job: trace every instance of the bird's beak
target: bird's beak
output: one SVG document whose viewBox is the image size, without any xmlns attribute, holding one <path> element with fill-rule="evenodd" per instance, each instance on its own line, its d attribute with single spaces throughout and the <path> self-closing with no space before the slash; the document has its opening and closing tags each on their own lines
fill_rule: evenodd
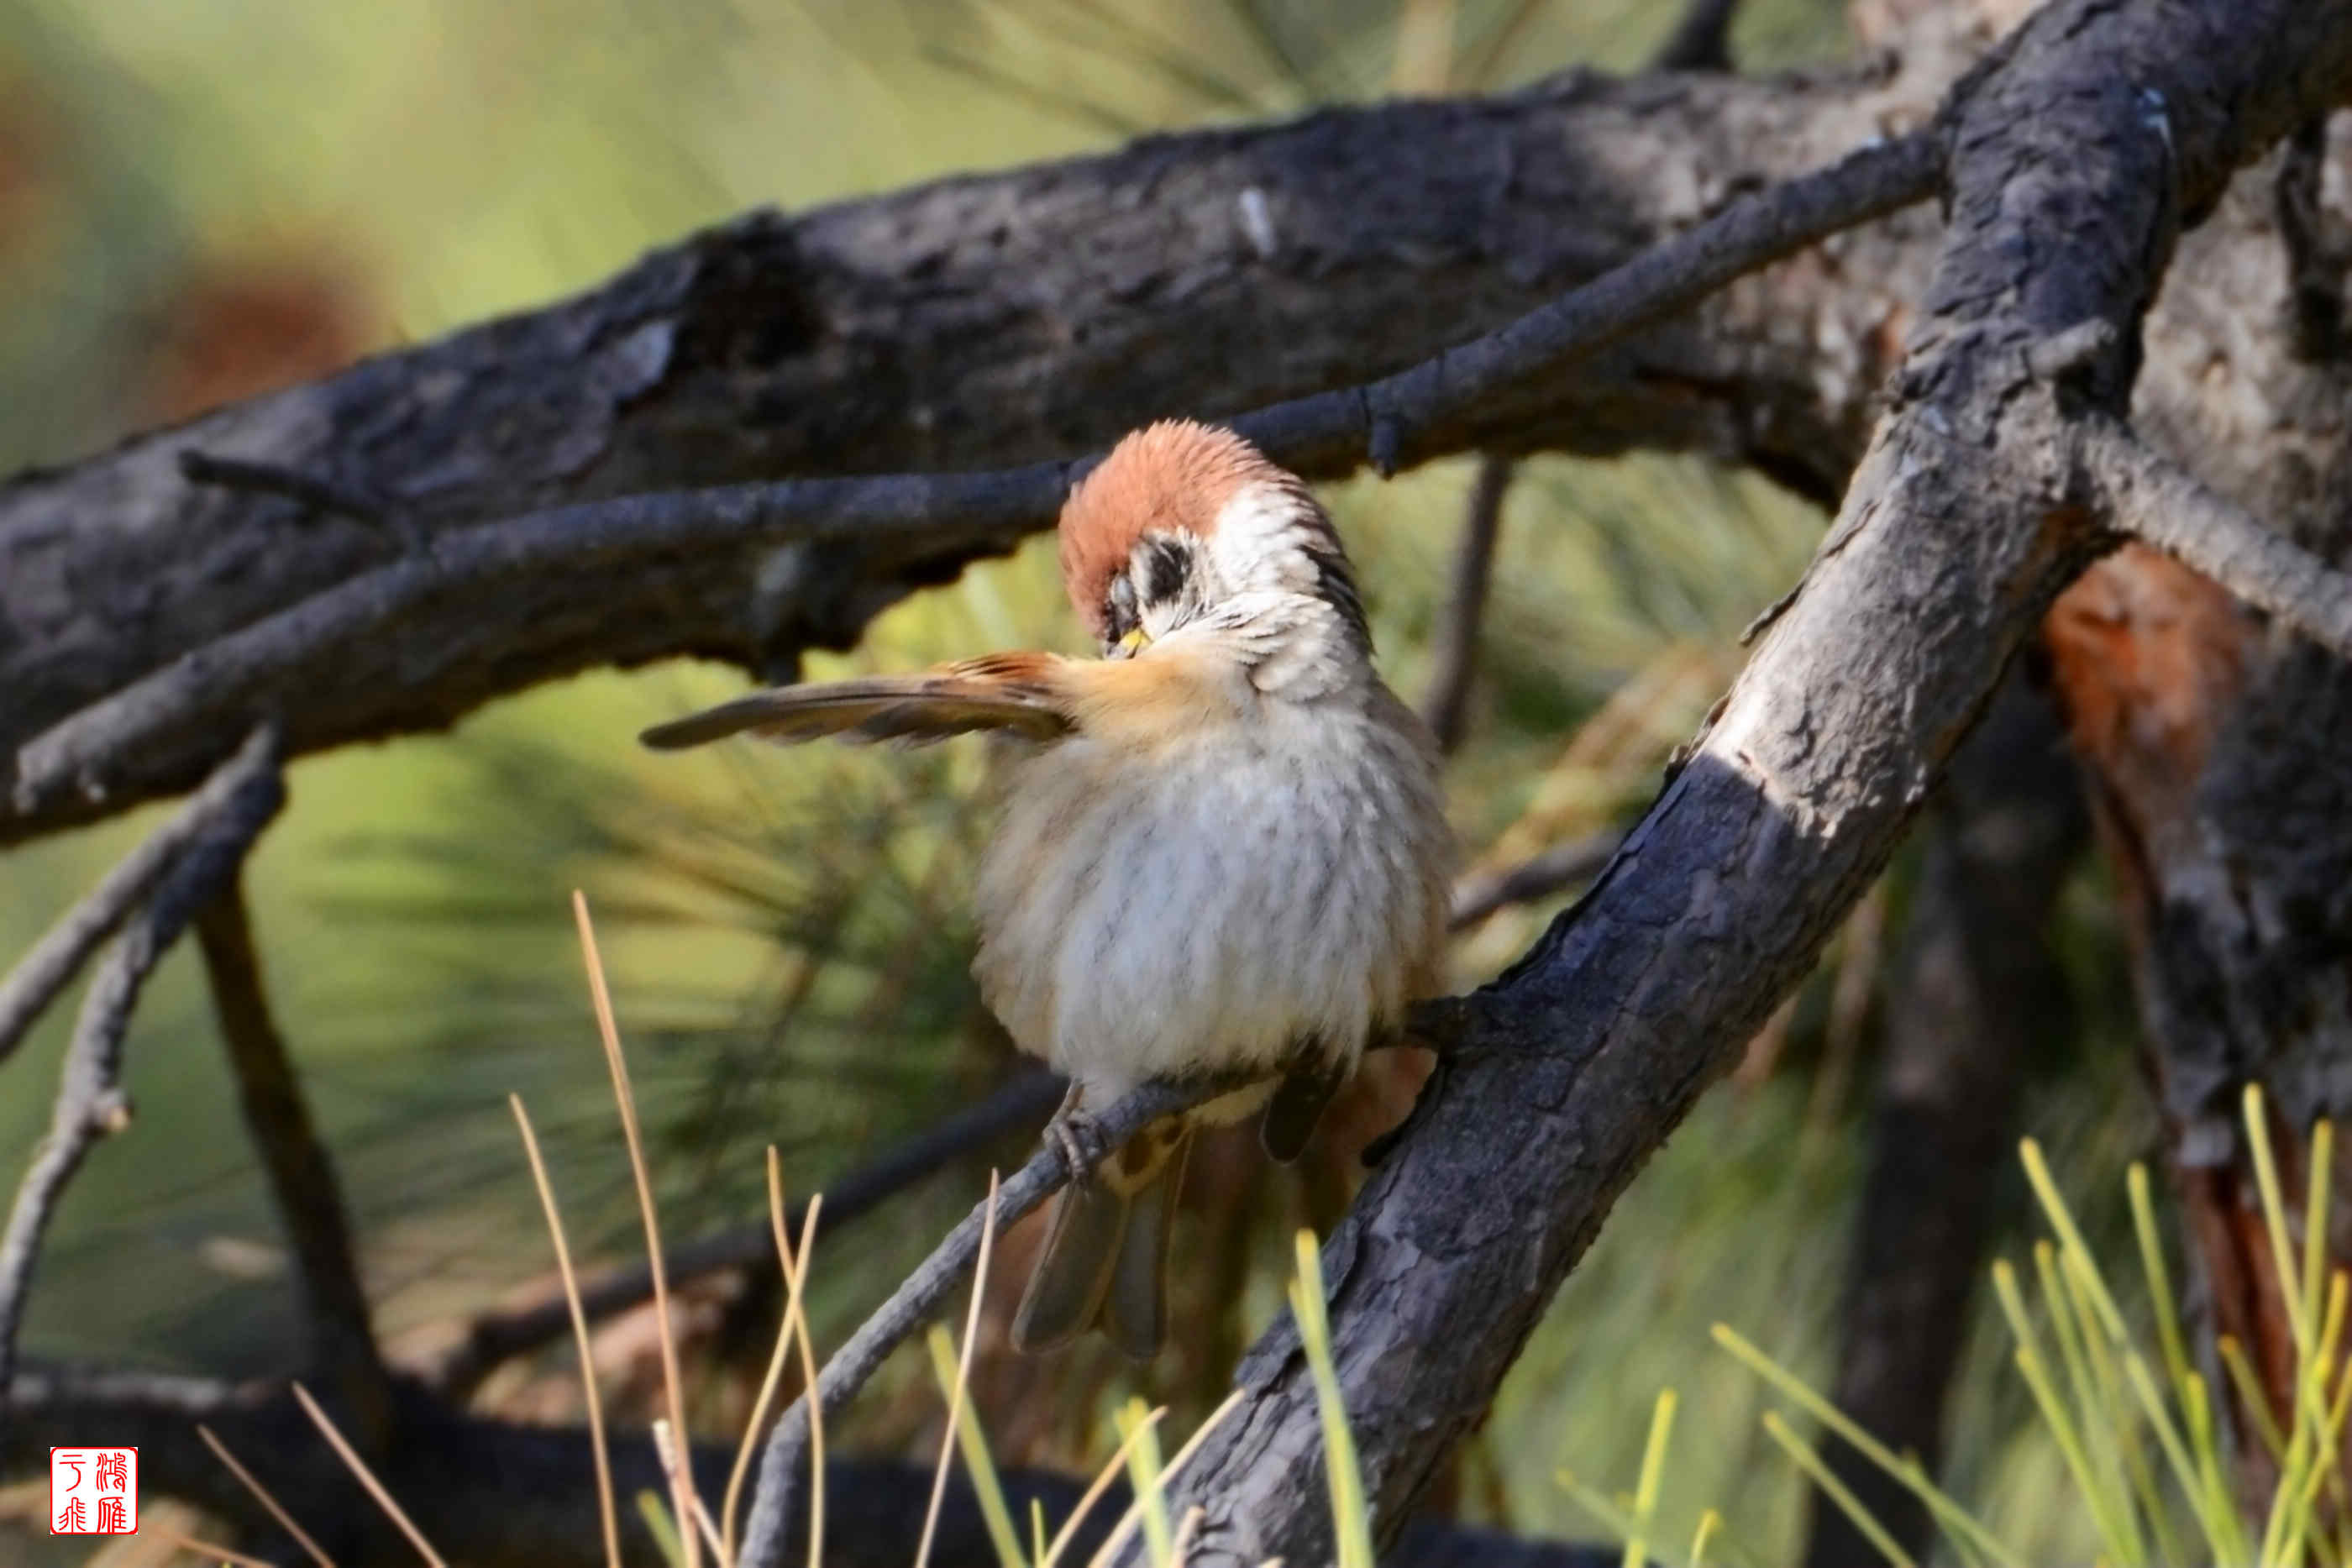
<svg viewBox="0 0 2352 1568">
<path fill-rule="evenodd" d="M 1124 658 L 1131 658 L 1150 644 L 1150 639 L 1139 626 L 1128 632 L 1116 645 L 1118 655 Z"/>
</svg>

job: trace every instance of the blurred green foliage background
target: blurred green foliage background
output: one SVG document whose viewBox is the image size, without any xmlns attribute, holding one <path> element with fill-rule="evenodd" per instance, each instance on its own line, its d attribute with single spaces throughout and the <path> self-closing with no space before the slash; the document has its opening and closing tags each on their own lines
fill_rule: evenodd
<svg viewBox="0 0 2352 1568">
<path fill-rule="evenodd" d="M 1637 0 L 7 0 L 0 5 L 0 470 L 69 458 L 135 429 L 586 286 L 650 246 L 759 203 L 795 208 L 962 170 L 1088 152 L 1147 131 L 1269 116 L 1408 89 L 1510 87 L 1573 63 L 1638 67 L 1679 10 Z M 573 1223 L 601 1258 L 631 1251 L 625 1178 L 562 897 L 584 884 L 601 909 L 673 1235 L 757 1213 L 758 1147 L 774 1139 L 803 1192 L 992 1082 L 1006 1053 L 970 991 L 964 889 L 983 767 L 979 751 L 642 758 L 629 739 L 641 723 L 734 688 L 730 672 L 684 667 L 583 678 L 493 706 L 457 731 L 298 764 L 291 806 L 248 873 L 268 982 L 356 1208 L 384 1334 L 396 1352 L 545 1270 L 543 1244 L 502 1099 L 519 1090 L 538 1114 Z M 1551 1312 L 1461 1471 L 1463 1511 L 1528 1531 L 1595 1534 L 1550 1479 L 1560 1463 L 1609 1487 L 1631 1481 L 1654 1391 L 1679 1385 L 1684 1413 L 1662 1512 L 1673 1541 L 1712 1502 L 1759 1561 L 1790 1561 L 1801 1534 L 1800 1490 L 1755 1430 L 1759 1389 L 1705 1338 L 1717 1318 L 1825 1381 L 1872 1079 L 1873 1019 L 1830 1005 L 1839 970 L 1862 998 L 1900 929 L 1903 869 L 1879 894 L 1884 938 L 1851 939 L 1633 1188 Z M 1801 570 L 1822 519 L 1758 480 L 1671 458 L 1527 465 L 1510 494 L 1472 734 L 1450 777 L 1454 816 L 1472 851 L 1533 849 L 1629 818 L 1655 788 L 1660 763 L 1738 665 L 1738 631 Z M 285 1263 L 188 955 L 150 992 L 129 1046 L 137 1126 L 100 1151 L 60 1215 L 29 1327 L 33 1354 L 244 1374 L 275 1372 L 292 1332 Z M 2147 1137 L 2103 898 L 2087 887 L 2068 901 L 2068 947 L 2084 1000 L 2081 1049 L 2042 1070 L 2030 1103 L 2078 1194 L 2104 1199 Z M 1363 573 L 1391 682 L 1418 690 L 1471 469 L 1461 461 L 1331 494 Z M 1955 1483 L 2039 1558 L 2087 1561 L 2092 1547 L 1988 1334 L 1960 1396 Z M 817 674 L 1025 643 L 1076 645 L 1046 549 L 1033 548 L 887 613 L 855 655 L 812 660 Z M 837 1335 L 977 1190 L 975 1165 L 820 1250 L 821 1332 Z M 18 953 L 153 821 L 153 813 L 0 856 L 0 955 Z M 1844 45 L 1835 0 L 1750 0 L 1733 39 L 1743 69 L 1836 61 Z M 45 1120 L 64 1018 L 6 1071 L 0 1151 L 13 1172 Z M 1457 978 L 1477 980 L 1518 953 L 1557 905 L 1505 913 L 1463 943 Z M 1252 1329 L 1273 1311 L 1278 1242 L 1244 1312 Z"/>
</svg>

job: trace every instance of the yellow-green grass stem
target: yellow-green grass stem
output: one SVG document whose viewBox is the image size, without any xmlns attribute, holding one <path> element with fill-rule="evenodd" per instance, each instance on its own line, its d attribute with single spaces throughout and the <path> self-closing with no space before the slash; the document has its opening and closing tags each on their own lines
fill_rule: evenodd
<svg viewBox="0 0 2352 1568">
<path fill-rule="evenodd" d="M 1375 1568 L 1369 1504 L 1332 1356 L 1318 1248 L 1312 1230 L 1302 1228 L 1296 1235 L 1297 1275 L 1290 1288 L 1291 1304 L 1315 1385 L 1324 1441 L 1339 1568 Z M 1654 1424 L 1653 1443 L 1661 1439 Z M 1670 1396 L 1664 1405 L 1670 1423 Z"/>
<path fill-rule="evenodd" d="M 1916 1568 L 1916 1563 L 1873 1513 L 1831 1469 L 1815 1449 L 1790 1427 L 1777 1411 L 1767 1411 L 1761 1418 L 1765 1431 L 1839 1509 L 1893 1568 Z"/>
<path fill-rule="evenodd" d="M 1727 1324 L 1717 1323 L 1711 1333 L 1717 1344 L 1920 1498 L 1934 1518 L 1957 1539 L 1965 1539 L 2001 1568 L 2026 1568 L 2022 1561 L 1913 1463 L 1902 1459 L 1815 1391 Z"/>
</svg>

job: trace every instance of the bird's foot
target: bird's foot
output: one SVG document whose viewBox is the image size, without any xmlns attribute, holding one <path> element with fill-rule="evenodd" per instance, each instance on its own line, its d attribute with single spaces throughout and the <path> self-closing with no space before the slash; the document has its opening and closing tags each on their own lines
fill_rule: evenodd
<svg viewBox="0 0 2352 1568">
<path fill-rule="evenodd" d="M 1044 1131 L 1045 1141 L 1060 1155 L 1070 1181 L 1088 1180 L 1110 1153 L 1098 1118 L 1076 1107 L 1074 1094 L 1047 1124 Z"/>
</svg>

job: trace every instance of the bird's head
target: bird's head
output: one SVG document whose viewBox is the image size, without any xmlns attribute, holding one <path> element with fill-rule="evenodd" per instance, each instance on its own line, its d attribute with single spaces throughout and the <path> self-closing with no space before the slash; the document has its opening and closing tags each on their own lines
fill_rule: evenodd
<svg viewBox="0 0 2352 1568">
<path fill-rule="evenodd" d="M 1370 636 L 1349 563 L 1331 521 L 1303 483 L 1230 430 L 1187 421 L 1164 421 L 1129 434 L 1071 492 L 1059 522 L 1060 561 L 1072 604 L 1110 658 L 1130 656 L 1180 627 L 1212 615 L 1276 622 L 1369 655 Z"/>
</svg>

